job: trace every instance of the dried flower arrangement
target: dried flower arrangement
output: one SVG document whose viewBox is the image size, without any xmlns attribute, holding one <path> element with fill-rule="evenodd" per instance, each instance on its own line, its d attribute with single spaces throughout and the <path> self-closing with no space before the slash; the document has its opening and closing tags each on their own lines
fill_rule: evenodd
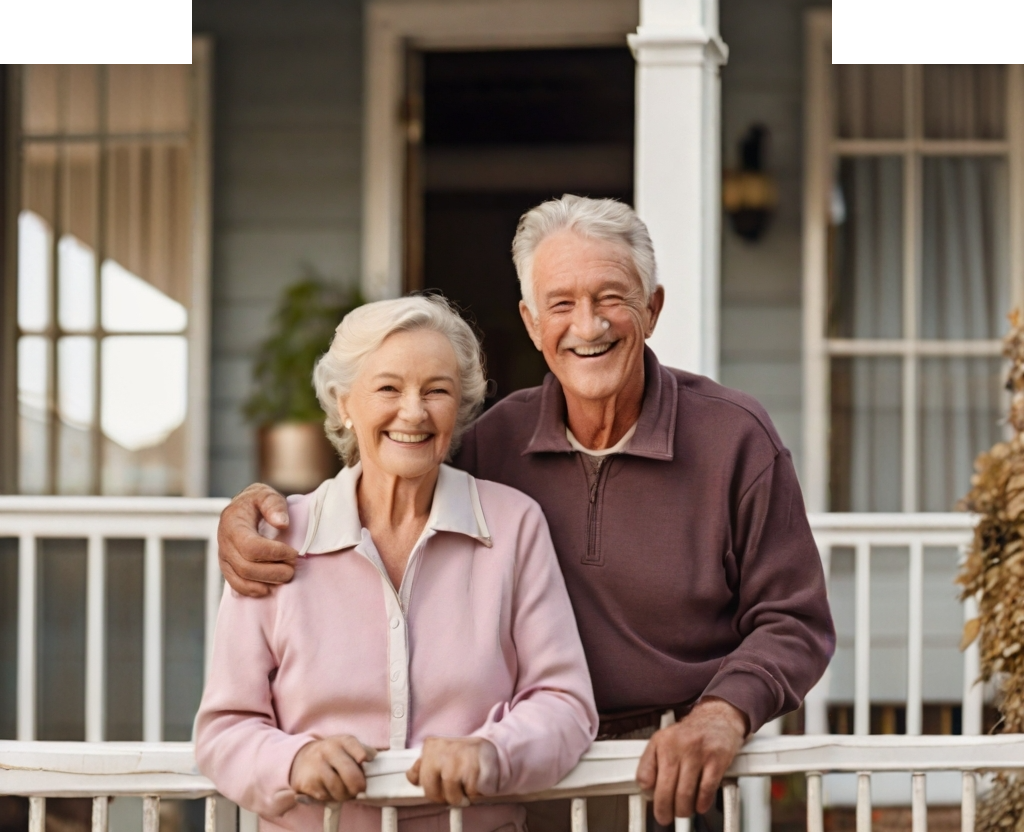
<svg viewBox="0 0 1024 832">
<path fill-rule="evenodd" d="M 1011 329 L 1004 341 L 1003 355 L 1011 361 L 1007 382 L 1011 397 L 1009 420 L 1014 432 L 1010 441 L 998 443 L 977 457 L 971 490 L 961 502 L 961 507 L 978 514 L 972 545 L 956 581 L 963 586 L 961 599 L 977 595 L 980 615 L 965 624 L 961 650 L 980 637 L 981 677 L 986 682 L 995 678 L 999 687 L 1000 731 L 1017 733 L 1024 732 L 1024 522 L 1024 323 L 1018 309 L 1010 315 Z M 976 828 L 985 832 L 1024 832 L 1024 778 L 1016 774 L 1000 773 L 991 791 L 979 802 Z"/>
</svg>

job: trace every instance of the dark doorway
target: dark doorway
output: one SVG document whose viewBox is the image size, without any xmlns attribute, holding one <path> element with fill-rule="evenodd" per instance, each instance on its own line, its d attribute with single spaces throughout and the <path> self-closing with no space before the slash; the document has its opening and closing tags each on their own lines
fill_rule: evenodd
<svg viewBox="0 0 1024 832">
<path fill-rule="evenodd" d="M 528 338 L 518 313 L 519 288 L 509 251 L 519 217 L 538 202 L 568 193 L 633 201 L 634 61 L 627 48 L 613 48 L 471 52 L 429 52 L 410 55 L 410 87 L 422 90 L 422 134 L 410 130 L 409 235 L 406 254 L 408 289 L 438 289 L 466 310 L 483 332 L 489 375 L 497 384 L 496 400 L 519 388 L 539 384 L 547 368 Z"/>
</svg>

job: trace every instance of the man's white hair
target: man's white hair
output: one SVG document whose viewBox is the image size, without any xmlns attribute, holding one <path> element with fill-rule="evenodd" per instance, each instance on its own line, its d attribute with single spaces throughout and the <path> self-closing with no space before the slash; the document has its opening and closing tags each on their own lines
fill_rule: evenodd
<svg viewBox="0 0 1024 832">
<path fill-rule="evenodd" d="M 630 206 L 612 199 L 595 199 L 567 194 L 560 198 L 546 201 L 526 212 L 520 219 L 512 246 L 513 261 L 519 277 L 522 299 L 535 318 L 537 311 L 532 272 L 534 255 L 541 242 L 549 236 L 563 230 L 570 230 L 583 236 L 620 244 L 628 250 L 643 288 L 645 301 L 649 301 L 657 286 L 656 262 L 653 247 L 647 227 Z"/>
<path fill-rule="evenodd" d="M 313 382 L 319 402 L 326 415 L 324 431 L 347 467 L 359 461 L 359 449 L 354 431 L 346 428 L 338 407 L 338 397 L 347 395 L 366 358 L 393 333 L 425 329 L 438 332 L 447 337 L 456 355 L 461 394 L 456 423 L 449 450 L 449 457 L 456 452 L 462 435 L 480 410 L 485 397 L 487 386 L 483 355 L 478 339 L 470 326 L 443 297 L 435 295 L 405 297 L 368 303 L 358 307 L 346 315 L 337 328 L 329 350 L 318 360 L 313 373 Z"/>
</svg>

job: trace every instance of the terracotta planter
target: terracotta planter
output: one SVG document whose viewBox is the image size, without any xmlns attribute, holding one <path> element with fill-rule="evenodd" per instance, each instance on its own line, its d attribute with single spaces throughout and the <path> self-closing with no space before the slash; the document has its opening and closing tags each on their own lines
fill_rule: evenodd
<svg viewBox="0 0 1024 832">
<path fill-rule="evenodd" d="M 306 493 L 313 490 L 324 480 L 334 476 L 341 469 L 340 461 L 336 452 L 326 437 L 322 422 L 287 422 L 260 427 L 258 434 L 259 456 L 259 479 L 285 494 Z"/>
</svg>

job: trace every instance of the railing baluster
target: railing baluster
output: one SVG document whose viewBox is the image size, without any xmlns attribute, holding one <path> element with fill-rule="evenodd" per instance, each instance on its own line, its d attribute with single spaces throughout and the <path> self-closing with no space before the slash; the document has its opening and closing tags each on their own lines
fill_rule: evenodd
<svg viewBox="0 0 1024 832">
<path fill-rule="evenodd" d="M 99 535 L 90 535 L 88 539 L 87 559 L 86 654 L 86 669 L 85 724 L 86 740 L 92 742 L 104 741 L 105 736 L 105 686 L 106 676 L 105 645 L 105 605 L 106 561 L 103 538 Z"/>
<path fill-rule="evenodd" d="M 858 773 L 856 808 L 856 832 L 871 832 L 872 826 L 871 781 L 871 775 L 867 771 Z"/>
<path fill-rule="evenodd" d="M 143 739 L 148 742 L 162 741 L 163 725 L 163 572 L 162 540 L 157 536 L 150 536 L 145 539 L 144 570 L 144 601 L 143 620 L 144 624 L 143 645 Z"/>
<path fill-rule="evenodd" d="M 585 798 L 575 798 L 571 800 L 571 832 L 587 832 L 587 802 Z"/>
<path fill-rule="evenodd" d="M 46 797 L 29 797 L 29 817 L 28 832 L 45 832 Z"/>
<path fill-rule="evenodd" d="M 723 781 L 723 800 L 724 832 L 740 832 L 740 792 L 738 782 L 734 779 Z"/>
<path fill-rule="evenodd" d="M 217 542 L 215 534 L 207 540 L 206 555 L 205 584 L 205 619 L 204 642 L 204 678 L 208 678 L 211 664 L 215 628 L 223 586 L 222 575 L 219 567 Z"/>
<path fill-rule="evenodd" d="M 216 832 L 217 828 L 217 797 L 212 795 L 205 798 L 205 803 L 204 832 Z"/>
<path fill-rule="evenodd" d="M 628 804 L 628 832 L 646 832 L 646 802 L 644 797 L 639 794 L 629 795 Z"/>
<path fill-rule="evenodd" d="M 37 539 L 31 534 L 19 537 L 18 594 L 17 700 L 17 739 L 23 741 L 35 740 L 36 726 L 37 622 Z"/>
<path fill-rule="evenodd" d="M 381 809 L 381 832 L 398 832 L 398 827 L 397 808 L 388 806 Z"/>
<path fill-rule="evenodd" d="M 962 776 L 961 826 L 961 832 L 975 832 L 976 812 L 976 789 L 977 785 L 976 774 L 971 771 L 963 771 Z"/>
<path fill-rule="evenodd" d="M 109 819 L 109 798 L 105 796 L 98 796 L 93 798 L 92 805 L 91 832 L 107 832 Z M 212 832 L 212 830 L 207 831 Z"/>
<path fill-rule="evenodd" d="M 916 736 L 921 734 L 922 728 L 923 632 L 923 610 L 924 576 L 923 545 L 919 539 L 910 543 L 909 558 L 908 657 L 908 673 L 906 715 L 906 734 Z"/>
<path fill-rule="evenodd" d="M 927 828 L 926 776 L 923 772 L 912 773 L 912 832 L 926 832 Z"/>
<path fill-rule="evenodd" d="M 824 832 L 822 789 L 822 775 L 817 772 L 809 772 L 806 777 L 807 813 L 806 827 L 808 832 Z"/>
<path fill-rule="evenodd" d="M 323 832 L 338 832 L 340 823 L 341 803 L 326 803 L 324 807 L 323 824 Z"/>
<path fill-rule="evenodd" d="M 855 573 L 855 688 L 854 733 L 858 735 L 868 735 L 870 731 L 870 638 L 871 634 L 870 619 L 870 542 L 861 541 L 856 544 Z"/>
<path fill-rule="evenodd" d="M 143 801 L 143 832 L 159 832 L 160 828 L 160 796 L 146 796 Z"/>
<path fill-rule="evenodd" d="M 983 722 L 984 688 L 979 679 L 980 673 L 980 637 L 966 648 L 963 655 L 964 681 L 962 708 L 962 735 L 978 736 L 982 733 Z M 976 598 L 970 596 L 963 601 L 963 612 L 965 622 L 978 616 L 978 603 Z"/>
<path fill-rule="evenodd" d="M 449 812 L 449 822 L 450 832 L 463 832 L 463 813 L 461 807 L 452 807 Z"/>
</svg>

